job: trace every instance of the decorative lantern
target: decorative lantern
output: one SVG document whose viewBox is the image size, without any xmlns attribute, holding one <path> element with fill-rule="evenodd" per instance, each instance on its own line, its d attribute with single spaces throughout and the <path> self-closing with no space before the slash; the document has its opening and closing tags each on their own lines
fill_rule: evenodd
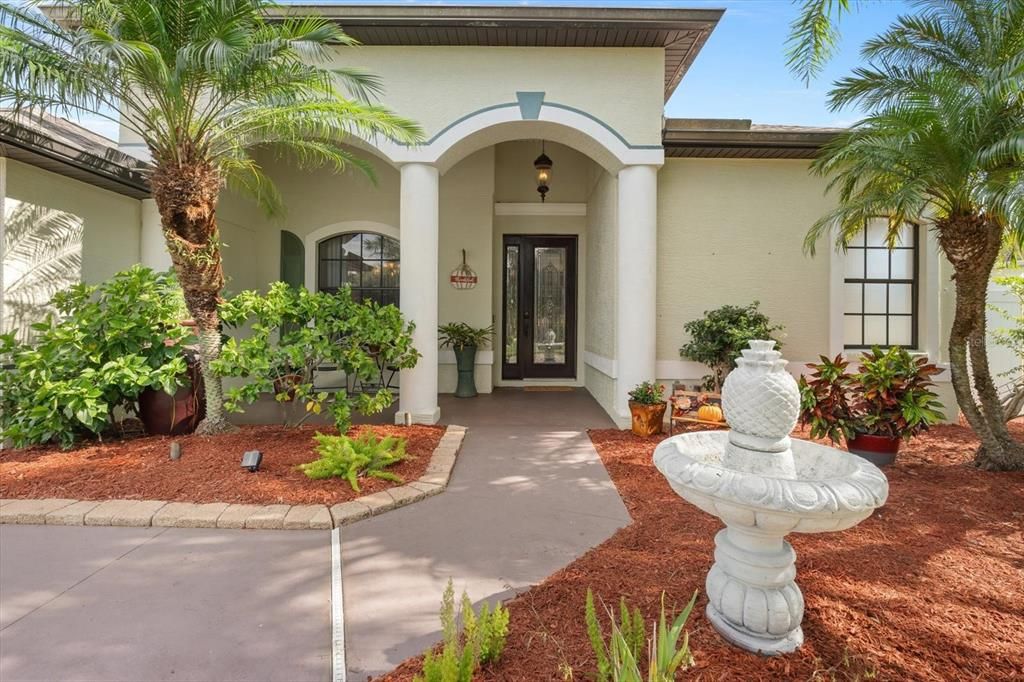
<svg viewBox="0 0 1024 682">
<path fill-rule="evenodd" d="M 466 252 L 464 248 L 462 251 L 462 263 L 451 273 L 450 282 L 454 288 L 462 290 L 474 288 L 478 281 L 477 274 L 466 264 Z"/>
<path fill-rule="evenodd" d="M 537 190 L 540 195 L 542 203 L 544 202 L 549 189 L 549 185 L 553 163 L 551 159 L 544 152 L 544 143 L 542 140 L 542 153 L 534 162 L 534 166 L 537 171 Z"/>
</svg>

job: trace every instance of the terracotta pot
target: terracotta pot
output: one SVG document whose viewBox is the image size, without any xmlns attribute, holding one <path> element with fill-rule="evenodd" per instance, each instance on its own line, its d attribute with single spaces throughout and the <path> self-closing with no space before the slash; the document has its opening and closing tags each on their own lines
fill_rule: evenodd
<svg viewBox="0 0 1024 682">
<path fill-rule="evenodd" d="M 192 433 L 205 416 L 205 394 L 202 377 L 197 361 L 193 359 L 189 362 L 187 383 L 171 395 L 159 389 L 146 389 L 138 396 L 139 416 L 147 433 L 151 435 L 182 435 Z"/>
<path fill-rule="evenodd" d="M 650 405 L 630 401 L 629 405 L 632 418 L 631 428 L 633 433 L 641 437 L 649 437 L 663 432 L 663 421 L 667 406 L 666 402 Z"/>
<path fill-rule="evenodd" d="M 295 386 L 303 381 L 302 375 L 295 373 L 281 376 L 273 382 L 275 395 L 285 392 L 287 392 L 287 396 L 283 402 L 291 402 L 295 396 Z"/>
<path fill-rule="evenodd" d="M 864 434 L 859 434 L 853 438 L 847 440 L 847 447 L 850 452 L 866 459 L 877 466 L 886 466 L 892 464 L 895 460 L 901 443 L 900 439 L 887 436 Z"/>
</svg>

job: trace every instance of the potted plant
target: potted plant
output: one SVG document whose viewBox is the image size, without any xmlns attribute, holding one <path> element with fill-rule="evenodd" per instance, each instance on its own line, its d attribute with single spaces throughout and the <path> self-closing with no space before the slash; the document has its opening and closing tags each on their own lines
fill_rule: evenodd
<svg viewBox="0 0 1024 682">
<path fill-rule="evenodd" d="M 854 374 L 848 371 L 849 363 L 840 355 L 831 360 L 823 356 L 821 363 L 808 365 L 813 371 L 809 382 L 805 376 L 799 380 L 801 395 L 801 424 L 809 425 L 812 438 L 828 438 L 835 444 L 845 437 L 849 452 L 862 456 L 880 467 L 894 462 L 902 439 L 907 441 L 943 419 L 942 407 L 933 391 L 931 377 L 942 371 L 924 357 L 914 358 L 905 348 L 893 347 L 884 351 L 876 347 L 861 357 L 861 372 Z"/>
<path fill-rule="evenodd" d="M 746 306 L 725 305 L 717 309 L 705 312 L 703 318 L 686 322 L 684 329 L 691 339 L 679 349 L 682 358 L 706 364 L 713 372 L 703 378 L 704 390 L 720 393 L 725 377 L 734 366 L 736 360 L 752 340 L 775 340 L 777 349 L 781 348 L 781 344 L 774 334 L 784 328 L 780 325 L 773 325 L 767 316 L 759 311 L 759 301 Z"/>
<path fill-rule="evenodd" d="M 667 404 L 663 398 L 664 386 L 646 380 L 629 392 L 629 404 L 631 415 L 631 427 L 634 434 L 643 437 L 647 437 L 661 433 L 663 428 L 663 422 Z"/>
<path fill-rule="evenodd" d="M 451 347 L 455 354 L 458 374 L 458 379 L 455 396 L 461 398 L 471 398 L 477 395 L 475 384 L 475 359 L 478 348 L 484 347 L 489 344 L 494 331 L 493 324 L 485 328 L 475 328 L 463 322 L 443 324 L 438 327 L 441 348 Z"/>
</svg>

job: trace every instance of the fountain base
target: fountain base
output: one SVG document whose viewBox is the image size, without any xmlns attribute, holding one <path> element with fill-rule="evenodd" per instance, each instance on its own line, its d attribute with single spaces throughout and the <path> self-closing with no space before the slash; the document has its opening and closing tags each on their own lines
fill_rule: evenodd
<svg viewBox="0 0 1024 682">
<path fill-rule="evenodd" d="M 802 646 L 804 639 L 802 628 L 798 627 L 783 637 L 763 637 L 750 632 L 742 628 L 737 628 L 709 604 L 706 609 L 706 615 L 709 621 L 718 633 L 728 642 L 742 649 L 765 656 L 773 656 L 786 654 L 794 652 Z"/>
</svg>

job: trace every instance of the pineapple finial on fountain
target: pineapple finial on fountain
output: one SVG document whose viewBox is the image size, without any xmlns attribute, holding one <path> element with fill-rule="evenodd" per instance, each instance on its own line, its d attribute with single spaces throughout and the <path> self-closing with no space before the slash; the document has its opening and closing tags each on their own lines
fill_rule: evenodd
<svg viewBox="0 0 1024 682">
<path fill-rule="evenodd" d="M 803 595 L 796 583 L 795 552 L 785 538 L 789 532 L 816 533 L 844 530 L 857 524 L 886 502 L 888 482 L 880 470 L 865 460 L 833 448 L 789 437 L 799 418 L 800 396 L 795 379 L 790 375 L 774 341 L 751 341 L 722 387 L 722 407 L 731 430 L 683 433 L 665 440 L 655 449 L 654 462 L 676 493 L 704 511 L 720 518 L 727 526 L 715 536 L 715 562 L 707 576 L 707 616 L 718 632 L 727 640 L 744 649 L 767 655 L 790 653 L 802 644 Z"/>
</svg>

